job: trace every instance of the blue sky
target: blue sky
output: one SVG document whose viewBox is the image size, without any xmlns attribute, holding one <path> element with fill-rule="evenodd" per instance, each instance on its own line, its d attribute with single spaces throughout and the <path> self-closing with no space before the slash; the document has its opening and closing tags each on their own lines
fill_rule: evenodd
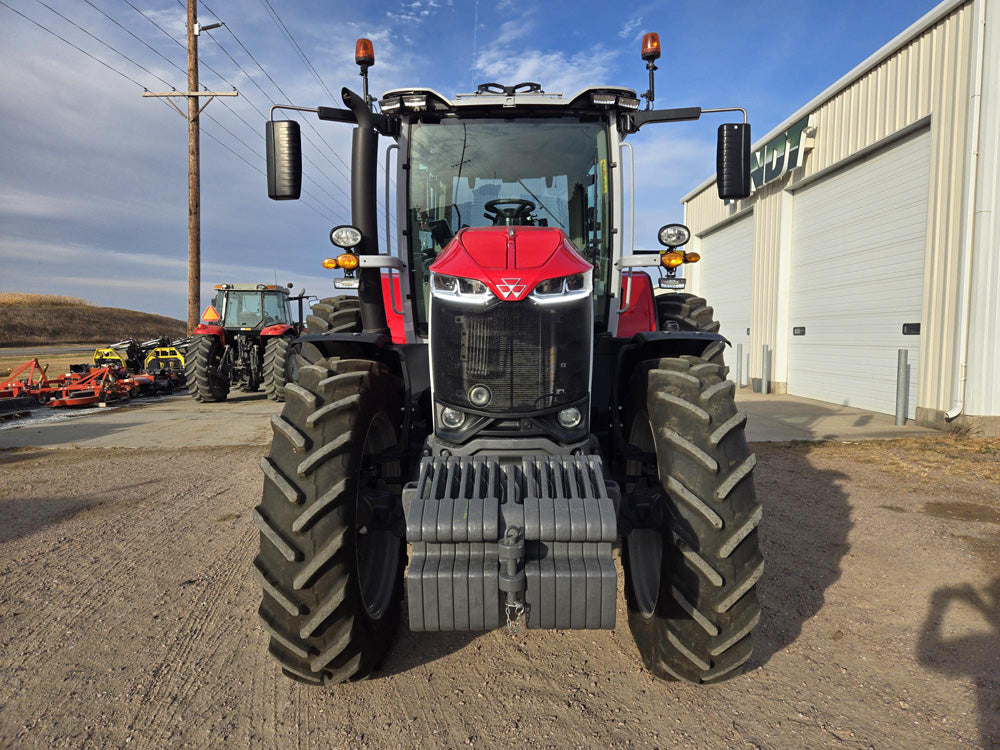
<svg viewBox="0 0 1000 750">
<path fill-rule="evenodd" d="M 646 78 L 638 44 L 644 31 L 658 31 L 664 51 L 657 75 L 657 106 L 746 106 L 758 138 L 937 4 L 931 0 L 763 2 L 686 1 L 637 3 L 422 0 L 364 3 L 269 0 L 323 81 L 317 81 L 261 0 L 214 0 L 198 12 L 203 25 L 222 19 L 228 26 L 200 37 L 202 67 L 202 83 L 218 91 L 237 86 L 240 98 L 213 101 L 205 111 L 217 121 L 202 121 L 202 229 L 203 283 L 287 280 L 323 296 L 333 289 L 319 262 L 329 253 L 328 228 L 349 219 L 347 191 L 350 127 L 314 121 L 306 127 L 304 202 L 271 202 L 265 193 L 262 110 L 287 98 L 300 105 L 334 104 L 324 89 L 361 88 L 353 58 L 355 37 L 373 38 L 377 62 L 370 75 L 373 94 L 398 86 L 427 86 L 450 96 L 486 81 L 539 81 L 547 91 L 570 93 L 590 84 L 615 84 L 645 90 Z M 99 303 L 184 317 L 186 285 L 186 132 L 184 120 L 160 101 L 142 98 L 140 88 L 5 7 L 0 8 L 0 290 L 68 294 Z M 183 90 L 184 50 L 167 36 L 184 40 L 184 11 L 179 0 L 2 0 L 155 92 L 167 88 L 154 75 Z M 637 245 L 653 245 L 657 226 L 681 218 L 680 197 L 714 170 L 714 141 L 718 118 L 646 129 L 634 138 L 637 168 Z M 149 70 L 144 71 L 59 16 L 55 10 Z M 237 37 L 281 89 L 282 95 L 241 46 Z"/>
</svg>

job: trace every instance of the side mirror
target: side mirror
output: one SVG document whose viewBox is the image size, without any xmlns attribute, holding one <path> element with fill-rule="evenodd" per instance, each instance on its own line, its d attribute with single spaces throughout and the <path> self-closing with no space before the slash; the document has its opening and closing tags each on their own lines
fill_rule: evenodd
<svg viewBox="0 0 1000 750">
<path fill-rule="evenodd" d="M 300 198 L 302 177 L 302 157 L 300 127 L 297 121 L 291 120 L 267 121 L 265 130 L 268 192 L 268 196 L 274 200 L 292 200 Z"/>
<path fill-rule="evenodd" d="M 749 123 L 728 123 L 719 126 L 717 146 L 717 186 L 720 199 L 742 199 L 748 197 L 751 191 L 750 164 L 751 131 Z"/>
</svg>

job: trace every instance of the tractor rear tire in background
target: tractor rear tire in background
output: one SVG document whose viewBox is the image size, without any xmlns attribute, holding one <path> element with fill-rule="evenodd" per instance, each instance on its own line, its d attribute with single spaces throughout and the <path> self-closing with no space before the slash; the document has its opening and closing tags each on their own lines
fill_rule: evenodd
<svg viewBox="0 0 1000 750">
<path fill-rule="evenodd" d="M 269 455 L 260 462 L 265 476 L 262 500 L 253 513 L 260 532 L 260 553 L 254 561 L 254 576 L 264 591 L 258 615 L 270 637 L 270 651 L 288 677 L 308 684 L 334 684 L 361 679 L 378 667 L 390 647 L 399 623 L 406 550 L 395 526 L 402 522 L 401 494 L 402 470 L 396 452 L 402 385 L 379 364 L 368 360 L 329 358 L 299 367 L 296 381 L 285 385 L 286 402 L 281 414 L 272 418 L 274 435 Z"/>
<path fill-rule="evenodd" d="M 343 333 L 360 332 L 362 328 L 360 310 L 360 302 L 356 296 L 342 295 L 334 297 L 323 298 L 311 308 L 311 312 L 306 318 L 306 331 L 311 334 L 322 333 Z"/>
<path fill-rule="evenodd" d="M 740 673 L 752 652 L 752 631 L 761 617 L 755 589 L 764 569 L 756 532 L 762 512 L 755 495 L 752 472 L 757 460 L 747 447 L 744 431 L 746 415 L 736 410 L 733 383 L 724 379 L 724 368 L 696 357 L 647 360 L 639 365 L 629 385 L 632 398 L 625 418 L 628 441 L 645 454 L 656 454 L 657 463 L 630 458 L 626 471 L 631 476 L 645 476 L 627 490 L 652 499 L 646 519 L 625 537 L 623 558 L 629 624 L 646 668 L 661 679 L 703 683 L 722 681 Z"/>
<path fill-rule="evenodd" d="M 198 402 L 220 402 L 226 400 L 230 388 L 229 383 L 216 375 L 223 352 L 223 346 L 218 337 L 214 335 L 199 335 L 194 336 L 185 356 L 185 379 L 189 394 Z"/>
<path fill-rule="evenodd" d="M 654 295 L 660 331 L 674 328 L 685 331 L 698 331 L 719 333 L 720 323 L 714 319 L 714 309 L 708 305 L 704 298 L 688 293 L 670 293 Z M 719 342 L 710 345 L 702 357 L 712 363 L 724 365 L 725 343 Z"/>
<path fill-rule="evenodd" d="M 292 338 L 288 336 L 276 336 L 268 339 L 265 345 L 263 364 L 263 384 L 268 399 L 282 403 L 285 399 L 285 387 L 287 380 L 287 367 Z"/>
</svg>

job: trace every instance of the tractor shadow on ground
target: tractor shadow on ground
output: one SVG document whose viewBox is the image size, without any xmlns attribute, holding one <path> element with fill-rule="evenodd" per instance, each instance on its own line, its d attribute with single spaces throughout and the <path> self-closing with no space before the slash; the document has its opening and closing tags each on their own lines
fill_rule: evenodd
<svg viewBox="0 0 1000 750">
<path fill-rule="evenodd" d="M 920 664 L 945 676 L 971 678 L 975 685 L 977 697 L 978 725 L 982 747 L 1000 747 L 1000 577 L 996 577 L 982 593 L 969 584 L 942 587 L 935 590 L 930 601 L 930 608 L 917 644 L 916 657 Z M 950 605 L 961 602 L 980 614 L 987 629 L 979 629 L 955 635 L 948 634 L 945 625 L 945 618 Z"/>
<path fill-rule="evenodd" d="M 0 502 L 0 517 L 6 520 L 0 525 L 0 544 L 11 542 L 67 521 L 81 513 L 97 509 L 109 504 L 108 495 L 104 493 L 97 493 L 63 497 L 50 497 L 30 494 Z M 159 480 L 153 479 L 127 485 L 118 485 L 117 490 L 128 490 L 159 484 Z M 136 497 L 142 497 L 142 493 L 136 493 Z M 0 462 L 0 471 L 5 463 Z"/>
<path fill-rule="evenodd" d="M 416 632 L 411 631 L 408 624 L 408 615 L 404 601 L 396 640 L 380 668 L 373 676 L 377 678 L 390 677 L 433 662 L 463 649 L 487 631 L 438 631 Z"/>
<path fill-rule="evenodd" d="M 764 511 L 758 533 L 765 564 L 763 577 L 758 587 L 761 615 L 760 623 L 754 633 L 754 652 L 747 666 L 747 672 L 763 666 L 774 656 L 797 640 L 805 623 L 819 612 L 825 602 L 825 591 L 840 578 L 842 560 L 849 550 L 848 535 L 853 525 L 847 495 L 841 486 L 848 476 L 838 471 L 817 468 L 809 462 L 808 455 L 815 448 L 813 443 L 758 443 L 751 446 L 759 456 L 755 475 L 756 492 Z"/>
</svg>

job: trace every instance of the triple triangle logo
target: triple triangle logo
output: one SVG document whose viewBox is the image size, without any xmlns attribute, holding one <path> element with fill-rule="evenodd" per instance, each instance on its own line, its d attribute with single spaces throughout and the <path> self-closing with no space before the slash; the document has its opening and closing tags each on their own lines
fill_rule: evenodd
<svg viewBox="0 0 1000 750">
<path fill-rule="evenodd" d="M 516 299 L 525 291 L 526 285 L 522 284 L 520 278 L 513 279 L 507 278 L 501 278 L 502 283 L 496 285 L 498 291 L 503 295 L 504 299 L 508 299 L 513 296 Z"/>
</svg>

